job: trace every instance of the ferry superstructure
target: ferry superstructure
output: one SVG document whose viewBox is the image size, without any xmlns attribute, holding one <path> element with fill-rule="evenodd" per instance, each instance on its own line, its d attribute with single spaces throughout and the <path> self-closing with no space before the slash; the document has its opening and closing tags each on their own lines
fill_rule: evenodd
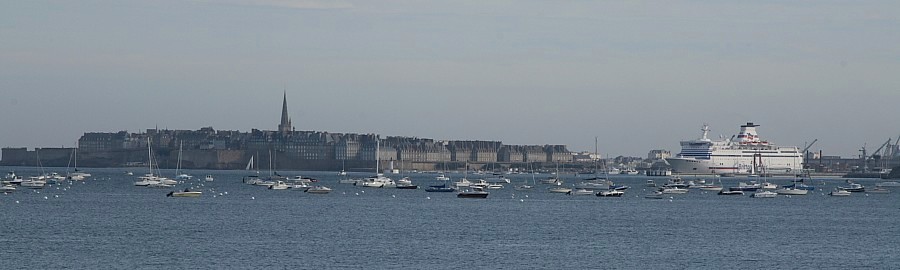
<svg viewBox="0 0 900 270">
<path fill-rule="evenodd" d="M 770 174 L 799 174 L 802 170 L 802 153 L 798 147 L 777 146 L 769 142 L 760 139 L 756 130 L 758 126 L 751 122 L 741 126 L 740 133 L 728 140 L 712 140 L 708 138 L 709 128 L 706 124 L 701 128 L 702 136 L 696 140 L 681 141 L 681 152 L 674 157 L 665 159 L 671 165 L 673 172 L 681 174 L 742 174 L 747 175 L 763 173 Z"/>
</svg>

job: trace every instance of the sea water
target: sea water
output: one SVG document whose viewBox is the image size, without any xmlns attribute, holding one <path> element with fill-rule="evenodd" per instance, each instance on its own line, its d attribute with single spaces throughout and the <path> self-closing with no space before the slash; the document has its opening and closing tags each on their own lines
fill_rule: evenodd
<svg viewBox="0 0 900 270">
<path fill-rule="evenodd" d="M 140 169 L 132 176 L 124 175 L 124 169 L 86 169 L 94 175 L 83 182 L 66 182 L 36 190 L 21 188 L 10 194 L 0 194 L 0 258 L 5 269 L 198 269 L 267 268 L 290 269 L 583 269 L 701 269 L 766 268 L 795 269 L 900 268 L 900 189 L 888 194 L 853 193 L 851 197 L 832 197 L 825 195 L 838 186 L 846 186 L 844 179 L 813 179 L 816 190 L 804 196 L 780 196 L 771 199 L 720 195 L 695 189 L 684 195 L 668 195 L 663 199 L 644 199 L 653 189 L 643 186 L 648 178 L 663 184 L 665 177 L 613 176 L 615 183 L 631 186 L 623 197 L 570 196 L 546 191 L 549 186 L 538 184 L 532 191 L 514 191 L 513 186 L 532 180 L 530 175 L 509 175 L 513 183 L 491 193 L 488 199 L 458 199 L 454 193 L 426 193 L 423 188 L 436 183 L 434 174 L 407 174 L 421 189 L 364 188 L 336 182 L 344 177 L 366 177 L 370 172 L 339 176 L 332 172 L 279 172 L 283 175 L 301 175 L 319 179 L 318 183 L 335 189 L 329 194 L 310 194 L 295 190 L 270 190 L 240 182 L 246 171 L 190 171 L 196 178 L 169 190 L 133 186 Z M 168 192 L 187 187 L 205 192 L 201 198 L 166 198 Z M 40 174 L 39 168 L 4 167 L 24 176 Z M 722 178 L 726 188 L 748 178 Z M 582 176 L 563 175 L 566 185 L 577 183 Z M 871 188 L 877 180 L 857 179 L 859 183 Z M 791 178 L 773 178 L 772 183 L 789 184 Z M 201 181 L 206 173 L 215 176 L 214 182 Z M 455 182 L 462 174 L 450 174 Z"/>
</svg>

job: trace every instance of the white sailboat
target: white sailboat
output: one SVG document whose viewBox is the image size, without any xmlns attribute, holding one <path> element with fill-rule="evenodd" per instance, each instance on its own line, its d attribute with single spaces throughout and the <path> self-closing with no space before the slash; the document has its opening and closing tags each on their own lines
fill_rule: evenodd
<svg viewBox="0 0 900 270">
<path fill-rule="evenodd" d="M 376 167 L 375 169 L 376 175 L 372 177 L 367 178 L 361 181 L 354 184 L 354 185 L 366 187 L 391 188 L 396 187 L 396 183 L 390 178 L 386 177 L 381 173 L 379 172 L 380 154 L 380 141 L 376 136 L 376 147 L 375 151 Z"/>
<path fill-rule="evenodd" d="M 182 164 L 183 152 L 183 142 L 181 142 L 179 148 L 178 156 L 177 161 L 176 170 L 175 175 L 176 173 L 175 179 L 180 180 L 189 180 L 193 178 L 193 176 L 183 173 L 179 173 Z"/>
<path fill-rule="evenodd" d="M 77 143 L 76 142 L 76 146 L 73 150 L 74 172 L 68 173 L 66 178 L 70 180 L 73 180 L 78 181 L 85 180 L 85 178 L 92 176 L 91 174 L 82 172 L 79 171 L 77 165 L 77 149 L 79 148 Z"/>
<path fill-rule="evenodd" d="M 148 163 L 149 173 L 143 176 L 138 177 L 138 181 L 134 182 L 134 186 L 144 186 L 157 185 L 161 184 L 160 178 L 153 174 L 153 169 L 151 143 L 149 136 L 147 139 L 148 147 Z"/>
</svg>

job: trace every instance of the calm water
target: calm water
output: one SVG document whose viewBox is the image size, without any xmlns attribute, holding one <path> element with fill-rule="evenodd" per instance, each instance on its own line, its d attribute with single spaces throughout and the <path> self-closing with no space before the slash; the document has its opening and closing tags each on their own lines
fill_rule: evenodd
<svg viewBox="0 0 900 270">
<path fill-rule="evenodd" d="M 888 194 L 856 194 L 842 199 L 823 195 L 835 187 L 845 184 L 842 179 L 814 180 L 817 190 L 805 196 L 756 199 L 745 196 L 721 196 L 696 190 L 661 200 L 644 199 L 646 177 L 612 177 L 619 184 L 631 185 L 624 198 L 604 198 L 546 193 L 546 185 L 524 193 L 511 188 L 531 176 L 515 176 L 505 189 L 492 191 L 489 199 L 457 199 L 454 193 L 429 193 L 419 190 L 361 188 L 336 182 L 340 178 L 331 172 L 280 172 L 284 175 L 308 175 L 335 189 L 331 194 L 318 195 L 295 191 L 274 191 L 241 183 L 242 171 L 190 171 L 196 178 L 211 173 L 216 181 L 204 183 L 202 198 L 166 198 L 169 190 L 134 187 L 135 176 L 124 176 L 124 169 L 86 169 L 94 176 L 83 183 L 68 183 L 39 190 L 18 189 L 14 194 L 0 195 L 2 234 L 0 238 L 0 255 L 5 269 L 110 268 L 169 269 L 173 268 L 396 269 L 564 269 L 631 268 L 645 269 L 806 268 L 900 268 L 900 189 Z M 430 174 L 412 174 L 413 181 L 421 186 L 437 183 Z M 2 168 L 26 176 L 40 173 L 36 168 Z M 785 185 L 791 180 L 775 178 L 771 181 Z M 737 179 L 725 179 L 724 185 L 736 185 Z M 870 187 L 877 180 L 856 181 Z M 576 183 L 572 175 L 566 183 Z"/>
</svg>

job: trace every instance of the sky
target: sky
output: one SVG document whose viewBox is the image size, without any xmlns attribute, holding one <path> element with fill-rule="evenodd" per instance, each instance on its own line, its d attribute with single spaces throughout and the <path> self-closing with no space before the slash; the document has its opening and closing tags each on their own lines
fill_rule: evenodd
<svg viewBox="0 0 900 270">
<path fill-rule="evenodd" d="M 709 123 L 713 137 L 735 135 L 742 123 L 757 122 L 760 136 L 779 145 L 799 146 L 818 138 L 811 150 L 821 150 L 827 155 L 855 156 L 864 144 L 870 151 L 900 132 L 900 1 L 588 1 L 584 0 L 454 1 L 398 0 L 370 1 L 269 0 L 37 1 L 0 1 L 0 147 L 71 147 L 84 132 L 142 131 L 150 128 L 195 129 L 210 126 L 219 130 L 275 130 L 279 122 L 282 96 L 286 92 L 292 121 L 297 130 L 408 136 L 446 140 L 498 140 L 508 144 L 564 144 L 574 151 L 593 151 L 596 136 L 602 155 L 644 156 L 652 149 L 680 150 L 679 141 L 698 138 L 702 124 Z"/>
</svg>

